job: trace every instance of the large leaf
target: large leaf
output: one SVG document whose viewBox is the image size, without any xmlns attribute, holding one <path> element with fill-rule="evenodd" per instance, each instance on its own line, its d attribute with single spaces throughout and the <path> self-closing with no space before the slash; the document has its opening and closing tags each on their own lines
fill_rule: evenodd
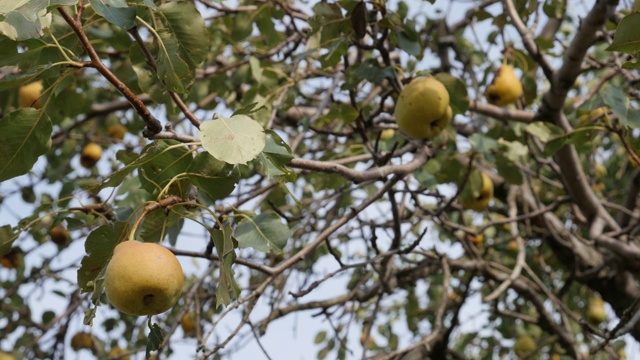
<svg viewBox="0 0 640 360">
<path fill-rule="evenodd" d="M 31 108 L 26 108 L 8 114 L 0 119 L 0 182 L 26 173 L 31 170 L 38 158 L 49 150 L 51 143 L 52 124 L 47 115 L 42 111 Z"/>
<path fill-rule="evenodd" d="M 203 152 L 198 154 L 192 162 L 188 170 L 188 176 L 192 183 L 201 190 L 205 192 L 212 200 L 222 199 L 228 196 L 235 188 L 240 176 L 237 171 L 233 171 L 234 167 L 231 165 L 216 159 L 207 152 Z"/>
<path fill-rule="evenodd" d="M 633 12 L 624 17 L 619 23 L 613 40 L 611 45 L 606 49 L 610 51 L 617 51 L 627 53 L 631 53 L 640 50 L 640 32 L 637 31 L 640 27 L 640 13 L 636 12 Z"/>
<path fill-rule="evenodd" d="M 209 51 L 209 35 L 204 20 L 192 2 L 169 2 L 158 7 L 158 14 L 162 20 L 166 28 L 172 33 L 175 38 L 180 57 L 185 60 L 192 69 L 202 62 L 206 57 Z"/>
<path fill-rule="evenodd" d="M 204 149 L 219 160 L 232 164 L 245 164 L 258 156 L 265 146 L 266 138 L 264 130 L 260 124 L 248 116 L 244 115 L 236 115 L 227 119 L 219 116 L 216 119 L 202 123 L 198 135 Z"/>
<path fill-rule="evenodd" d="M 272 251 L 277 254 L 282 253 L 282 248 L 286 245 L 287 241 L 291 235 L 290 229 L 283 223 L 278 215 L 273 213 L 264 213 L 252 218 L 245 218 L 241 220 L 235 230 L 234 236 L 238 242 L 238 246 L 243 248 L 250 247 L 265 252 Z"/>
<path fill-rule="evenodd" d="M 136 10 L 136 6 L 127 6 L 123 0 L 89 0 L 92 7 L 97 14 L 105 18 L 109 22 L 126 30 L 130 29 L 135 25 Z"/>
<path fill-rule="evenodd" d="M 118 222 L 114 224 L 107 224 L 100 227 L 91 232 L 87 238 L 85 244 L 85 248 L 86 254 L 82 260 L 80 269 L 78 269 L 78 284 L 84 292 L 92 291 L 93 289 L 88 283 L 95 280 L 97 276 L 101 273 L 105 265 L 112 255 L 115 247 L 118 243 L 128 238 L 131 225 L 126 222 Z"/>
</svg>

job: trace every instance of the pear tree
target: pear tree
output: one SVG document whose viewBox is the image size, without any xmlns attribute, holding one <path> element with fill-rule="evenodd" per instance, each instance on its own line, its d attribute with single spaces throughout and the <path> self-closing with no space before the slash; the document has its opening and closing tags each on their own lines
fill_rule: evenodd
<svg viewBox="0 0 640 360">
<path fill-rule="evenodd" d="M 639 9 L 637 1 L 596 0 L 580 3 L 566 1 L 278 0 L 44 0 L 0 2 L 0 359 L 230 359 L 234 358 L 313 359 L 624 359 L 640 352 L 640 136 Z"/>
</svg>

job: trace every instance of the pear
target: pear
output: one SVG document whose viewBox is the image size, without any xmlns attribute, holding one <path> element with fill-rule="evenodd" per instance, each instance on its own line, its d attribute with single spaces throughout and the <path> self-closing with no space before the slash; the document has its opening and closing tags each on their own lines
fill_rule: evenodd
<svg viewBox="0 0 640 360">
<path fill-rule="evenodd" d="M 110 137 L 117 140 L 123 140 L 124 137 L 128 130 L 127 129 L 124 125 L 120 124 L 116 124 L 112 125 L 107 128 L 107 132 Z"/>
<path fill-rule="evenodd" d="M 70 234 L 68 230 L 62 225 L 60 224 L 53 228 L 49 231 L 49 235 L 51 239 L 51 241 L 58 245 L 64 245 L 68 242 L 70 238 Z"/>
<path fill-rule="evenodd" d="M 513 348 L 515 352 L 519 355 L 524 355 L 533 352 L 536 348 L 535 340 L 531 336 L 527 335 L 523 335 L 518 338 L 515 343 Z"/>
<path fill-rule="evenodd" d="M 42 105 L 40 99 L 43 87 L 42 81 L 40 80 L 21 86 L 18 91 L 18 101 L 20 108 L 24 108 L 33 107 L 37 109 L 40 109 Z"/>
<path fill-rule="evenodd" d="M 175 255 L 162 245 L 155 243 L 145 243 L 133 240 L 121 242 L 115 247 L 113 256 L 105 269 L 104 283 L 105 291 L 110 304 L 123 313 L 140 316 L 160 314 L 170 309 L 179 300 L 184 282 L 184 274 L 181 266 Z"/>
<path fill-rule="evenodd" d="M 71 346 L 74 351 L 78 351 L 82 349 L 95 350 L 94 336 L 92 334 L 85 332 L 79 332 L 72 336 L 71 342 Z"/>
<path fill-rule="evenodd" d="M 97 163 L 101 157 L 102 153 L 102 149 L 99 144 L 93 143 L 89 143 L 82 149 L 80 157 L 80 162 L 82 166 L 89 169 L 93 167 Z"/>
<path fill-rule="evenodd" d="M 452 116 L 452 111 L 449 105 L 450 101 L 450 97 L 446 88 L 441 82 L 434 78 L 430 77 L 423 77 L 415 79 L 402 90 L 395 105 L 394 115 L 399 128 L 411 137 L 418 139 L 422 139 L 431 138 L 439 135 L 449 122 Z"/>
<path fill-rule="evenodd" d="M 107 355 L 110 358 L 116 358 L 122 360 L 130 360 L 130 356 L 124 356 L 130 352 L 117 346 L 116 346 L 112 348 L 111 349 Z"/>
<path fill-rule="evenodd" d="M 494 187 L 493 183 L 490 177 L 486 173 L 481 173 L 482 179 L 482 185 L 480 190 L 477 194 L 473 194 L 471 199 L 460 199 L 462 205 L 466 208 L 471 209 L 477 211 L 481 211 L 487 208 L 490 201 L 493 197 Z"/>
<path fill-rule="evenodd" d="M 594 297 L 589 300 L 587 308 L 586 318 L 589 323 L 594 326 L 598 326 L 601 323 L 606 320 L 606 313 L 603 300 L 599 297 Z"/>
<path fill-rule="evenodd" d="M 523 88 L 522 84 L 516 75 L 512 66 L 504 63 L 497 71 L 492 83 L 486 89 L 485 95 L 489 103 L 499 106 L 505 106 L 516 102 L 523 94 Z"/>
</svg>

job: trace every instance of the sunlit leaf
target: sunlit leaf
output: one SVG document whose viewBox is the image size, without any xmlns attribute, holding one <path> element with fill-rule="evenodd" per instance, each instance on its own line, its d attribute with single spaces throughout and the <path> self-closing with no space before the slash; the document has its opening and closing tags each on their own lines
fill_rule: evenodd
<svg viewBox="0 0 640 360">
<path fill-rule="evenodd" d="M 198 135 L 205 150 L 219 160 L 232 164 L 245 164 L 257 157 L 264 148 L 266 143 L 266 139 L 264 130 L 260 124 L 248 116 L 244 115 L 236 115 L 227 119 L 219 116 L 216 119 L 202 123 Z"/>
</svg>

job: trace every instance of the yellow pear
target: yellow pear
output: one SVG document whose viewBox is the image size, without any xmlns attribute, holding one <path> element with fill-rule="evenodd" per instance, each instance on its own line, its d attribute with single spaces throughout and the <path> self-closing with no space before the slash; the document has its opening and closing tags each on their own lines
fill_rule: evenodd
<svg viewBox="0 0 640 360">
<path fill-rule="evenodd" d="M 130 356 L 123 356 L 128 353 L 128 351 L 117 346 L 114 347 L 113 346 L 109 352 L 108 351 L 107 357 L 112 358 L 116 358 L 120 360 L 130 360 Z"/>
<path fill-rule="evenodd" d="M 450 97 L 446 88 L 441 82 L 434 78 L 430 77 L 421 77 L 414 80 L 405 87 L 401 92 L 395 105 L 394 115 L 399 128 L 410 136 L 417 139 L 423 139 L 435 137 L 444 129 L 451 119 L 452 112 L 449 105 Z"/>
<path fill-rule="evenodd" d="M 105 291 L 108 299 L 112 306 L 124 313 L 139 316 L 159 314 L 168 310 L 177 302 L 181 294 L 184 281 L 184 275 L 180 264 L 175 255 L 160 244 L 139 242 L 134 240 L 122 242 L 115 247 L 113 256 L 106 268 L 104 280 Z"/>
<path fill-rule="evenodd" d="M 395 130 L 393 129 L 389 129 L 389 128 L 381 131 L 380 136 L 380 140 L 382 141 L 386 141 L 392 139 L 395 134 Z"/>
<path fill-rule="evenodd" d="M 94 343 L 94 338 L 92 334 L 85 332 L 79 332 L 72 336 L 71 342 L 71 346 L 73 350 L 78 351 L 82 349 L 87 349 L 92 350 L 95 348 Z"/>
<path fill-rule="evenodd" d="M 483 244 L 484 240 L 484 236 L 483 234 L 479 234 L 475 236 L 471 235 L 467 235 L 467 239 L 476 246 L 480 246 Z"/>
<path fill-rule="evenodd" d="M 6 268 L 10 269 L 14 269 L 23 266 L 23 260 L 24 255 L 22 250 L 18 247 L 12 247 L 9 252 L 4 255 L 0 258 L 0 265 Z"/>
<path fill-rule="evenodd" d="M 522 84 L 516 75 L 512 66 L 507 64 L 503 64 L 496 73 L 492 83 L 486 89 L 485 95 L 489 103 L 499 106 L 505 106 L 514 103 L 522 96 L 523 92 Z"/>
<path fill-rule="evenodd" d="M 182 318 L 181 322 L 181 326 L 185 336 L 191 336 L 195 335 L 196 322 L 195 315 L 194 313 L 186 313 Z"/>
<path fill-rule="evenodd" d="M 15 360 L 15 357 L 12 355 L 8 353 L 1 351 L 0 352 L 0 360 Z"/>
<path fill-rule="evenodd" d="M 51 241 L 58 245 L 65 245 L 68 241 L 70 237 L 69 231 L 62 225 L 60 224 L 53 228 L 49 231 L 49 235 L 51 239 Z"/>
<path fill-rule="evenodd" d="M 127 128 L 124 125 L 120 124 L 116 124 L 108 127 L 107 130 L 108 135 L 114 139 L 119 140 L 123 140 L 124 137 L 127 132 Z"/>
<path fill-rule="evenodd" d="M 482 186 L 480 190 L 477 194 L 473 194 L 473 199 L 461 199 L 461 204 L 466 208 L 471 209 L 477 211 L 481 211 L 487 208 L 490 201 L 493 197 L 494 186 L 492 181 L 490 177 L 486 174 L 482 172 Z"/>
<path fill-rule="evenodd" d="M 36 81 L 31 83 L 21 86 L 18 91 L 18 102 L 20 108 L 24 108 L 33 107 L 37 109 L 40 109 L 42 105 L 40 99 L 43 87 L 42 81 Z"/>
<path fill-rule="evenodd" d="M 606 313 L 603 300 L 599 297 L 594 297 L 589 300 L 587 308 L 586 318 L 589 323 L 594 326 L 598 326 L 601 323 L 606 320 Z"/>
<path fill-rule="evenodd" d="M 519 355 L 524 355 L 533 352 L 536 348 L 535 340 L 531 336 L 527 335 L 523 335 L 518 338 L 515 343 L 513 348 L 515 352 Z"/>
<path fill-rule="evenodd" d="M 80 156 L 80 162 L 83 167 L 87 168 L 91 168 L 98 162 L 101 157 L 102 153 L 102 149 L 99 144 L 93 143 L 88 143 L 82 150 Z"/>
</svg>

